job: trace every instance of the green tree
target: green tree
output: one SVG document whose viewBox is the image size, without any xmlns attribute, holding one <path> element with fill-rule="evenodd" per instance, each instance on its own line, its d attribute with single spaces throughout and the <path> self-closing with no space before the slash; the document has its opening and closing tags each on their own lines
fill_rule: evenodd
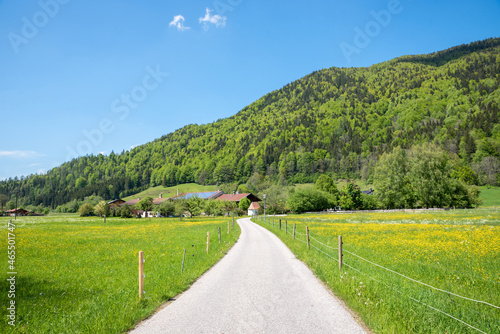
<svg viewBox="0 0 500 334">
<path fill-rule="evenodd" d="M 363 194 L 362 192 L 361 196 L 362 200 L 362 209 L 367 210 L 374 210 L 379 208 L 380 206 L 379 202 L 378 202 L 376 197 L 373 195 Z"/>
<path fill-rule="evenodd" d="M 415 202 L 414 192 L 409 179 L 409 165 L 407 152 L 399 147 L 395 147 L 391 153 L 386 153 L 381 156 L 375 167 L 373 178 L 377 197 L 384 207 L 390 209 L 408 207 L 413 207 Z"/>
<path fill-rule="evenodd" d="M 323 174 L 316 181 L 314 185 L 315 189 L 329 193 L 337 197 L 339 193 L 338 189 L 333 180 L 330 176 Z"/>
<path fill-rule="evenodd" d="M 0 194 L 0 210 L 3 211 L 4 211 L 4 206 L 7 202 L 9 197 L 4 194 Z"/>
<path fill-rule="evenodd" d="M 251 205 L 251 201 L 247 198 L 245 197 L 240 201 L 238 205 L 239 207 L 242 211 L 247 211 L 250 205 Z"/>
<path fill-rule="evenodd" d="M 219 201 L 223 204 L 221 204 L 221 208 L 224 214 L 228 215 L 232 212 L 238 207 L 236 203 L 237 202 L 227 201 Z"/>
<path fill-rule="evenodd" d="M 11 210 L 15 208 L 15 202 L 11 200 L 12 201 L 7 202 L 6 205 L 7 210 Z"/>
<path fill-rule="evenodd" d="M 83 203 L 78 210 L 78 212 L 81 217 L 88 216 L 92 214 L 94 210 L 93 206 L 90 203 L 86 202 L 88 203 Z"/>
<path fill-rule="evenodd" d="M 220 216 L 223 212 L 223 203 L 224 202 L 211 199 L 204 201 L 204 210 L 207 215 L 212 216 L 210 215 L 216 216 Z"/>
<path fill-rule="evenodd" d="M 160 204 L 158 209 L 161 215 L 163 216 L 167 216 L 167 217 L 174 214 L 175 212 L 175 204 L 173 201 L 167 200 L 169 201 L 164 201 L 164 202 Z"/>
<path fill-rule="evenodd" d="M 214 181 L 218 184 L 227 183 L 232 181 L 234 176 L 234 171 L 232 167 L 224 163 L 220 163 L 215 169 L 213 173 L 213 177 Z"/>
<path fill-rule="evenodd" d="M 262 190 L 262 193 L 265 193 L 267 197 L 266 200 L 266 209 L 269 214 L 273 214 L 284 213 L 288 210 L 287 202 L 289 198 L 289 192 L 287 187 L 275 185 L 273 185 L 266 189 Z"/>
<path fill-rule="evenodd" d="M 238 190 L 236 190 L 240 193 L 248 193 L 250 192 L 245 185 L 242 184 L 238 186 Z"/>
<path fill-rule="evenodd" d="M 478 180 L 477 175 L 469 166 L 456 166 L 451 173 L 452 177 L 461 181 L 469 185 L 476 184 L 477 184 Z"/>
<path fill-rule="evenodd" d="M 122 205 L 120 208 L 119 213 L 121 218 L 131 218 L 132 216 L 132 214 L 131 209 L 129 205 Z"/>
<path fill-rule="evenodd" d="M 199 216 L 203 208 L 203 201 L 205 201 L 197 196 L 194 196 L 186 200 L 186 211 L 190 213 L 191 216 Z"/>
<path fill-rule="evenodd" d="M 76 180 L 75 185 L 75 187 L 78 189 L 83 188 L 87 186 L 87 181 L 84 177 L 80 177 Z"/>
<path fill-rule="evenodd" d="M 468 191 L 470 204 L 476 207 L 478 207 L 482 204 L 483 204 L 482 200 L 480 198 L 480 194 L 481 190 L 478 186 L 472 185 L 468 187 Z"/>
<path fill-rule="evenodd" d="M 153 207 L 153 198 L 148 196 L 140 200 L 137 204 L 138 209 L 141 210 L 148 212 L 146 211 L 152 211 Z"/>
<path fill-rule="evenodd" d="M 440 148 L 432 144 L 424 144 L 420 146 L 414 146 L 409 153 L 409 167 L 408 178 L 421 205 L 427 208 L 434 207 L 440 207 L 450 202 L 451 183 L 449 158 L 447 154 Z"/>
<path fill-rule="evenodd" d="M 101 201 L 95 206 L 94 210 L 95 214 L 102 217 L 103 216 L 110 216 L 110 210 L 109 206 L 105 201 Z"/>
<path fill-rule="evenodd" d="M 342 209 L 346 210 L 361 209 L 363 204 L 361 195 L 361 191 L 359 187 L 355 183 L 350 182 L 344 186 L 340 192 L 340 205 Z"/>
<path fill-rule="evenodd" d="M 179 199 L 175 200 L 175 212 L 179 217 L 181 221 L 182 219 L 188 208 L 187 207 L 187 201 L 184 199 Z"/>
<path fill-rule="evenodd" d="M 464 182 L 453 178 L 450 182 L 450 189 L 451 199 L 449 205 L 451 207 L 468 208 L 472 206 L 471 200 L 467 187 Z"/>
<path fill-rule="evenodd" d="M 298 190 L 294 192 L 290 196 L 288 201 L 288 205 L 293 212 L 297 213 L 301 213 L 311 211 L 322 211 L 327 209 L 332 208 L 336 205 L 336 201 L 331 194 L 320 191 L 313 189 L 306 189 L 302 190 Z"/>
</svg>

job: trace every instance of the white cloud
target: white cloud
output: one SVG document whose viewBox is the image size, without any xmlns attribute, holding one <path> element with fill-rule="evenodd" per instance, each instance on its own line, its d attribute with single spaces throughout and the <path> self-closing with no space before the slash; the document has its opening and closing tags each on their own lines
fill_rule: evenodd
<svg viewBox="0 0 500 334">
<path fill-rule="evenodd" d="M 34 164 L 29 164 L 28 167 L 33 167 L 40 166 L 43 164 L 39 163 L 32 163 Z"/>
<path fill-rule="evenodd" d="M 17 150 L 19 151 L 0 151 L 0 158 L 4 157 L 13 158 L 30 158 L 43 156 L 43 155 L 34 151 L 23 151 Z"/>
<path fill-rule="evenodd" d="M 38 176 L 39 175 L 43 175 L 47 174 L 47 170 L 45 169 L 41 169 L 37 171 Z"/>
<path fill-rule="evenodd" d="M 169 23 L 169 26 L 172 27 L 172 26 L 177 28 L 178 31 L 183 31 L 188 30 L 191 28 L 184 25 L 185 18 L 181 15 L 177 15 L 176 17 L 175 15 L 173 21 Z"/>
<path fill-rule="evenodd" d="M 218 15 L 219 14 L 213 15 L 211 15 L 212 10 L 208 8 L 206 8 L 206 13 L 204 17 L 200 17 L 199 19 L 199 23 L 203 24 L 203 28 L 206 30 L 210 29 L 209 28 L 209 24 L 215 24 L 216 27 L 223 27 L 225 26 L 227 17 Z"/>
</svg>

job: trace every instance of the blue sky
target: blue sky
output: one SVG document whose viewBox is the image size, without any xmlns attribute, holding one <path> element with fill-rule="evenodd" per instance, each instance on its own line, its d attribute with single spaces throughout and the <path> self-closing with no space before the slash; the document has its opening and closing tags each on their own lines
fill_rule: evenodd
<svg viewBox="0 0 500 334">
<path fill-rule="evenodd" d="M 0 0 L 0 108 L 2 127 L 0 134 L 0 179 L 44 172 L 78 155 L 119 152 L 155 139 L 191 123 L 204 124 L 232 115 L 262 96 L 312 72 L 323 68 L 367 66 L 404 55 L 429 53 L 457 45 L 500 35 L 500 0 L 456 1 L 393 0 L 385 1 L 314 1 L 212 0 L 205 1 L 115 0 L 104 1 L 54 0 Z"/>
</svg>

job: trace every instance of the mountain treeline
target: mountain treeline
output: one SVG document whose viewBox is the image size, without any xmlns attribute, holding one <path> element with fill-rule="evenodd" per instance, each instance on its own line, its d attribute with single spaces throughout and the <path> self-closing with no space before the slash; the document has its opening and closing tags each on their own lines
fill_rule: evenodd
<svg viewBox="0 0 500 334">
<path fill-rule="evenodd" d="M 0 182 L 0 194 L 11 200 L 17 192 L 21 204 L 40 205 L 53 208 L 67 202 L 93 195 L 109 199 L 126 196 L 156 185 L 170 186 L 191 182 L 202 184 L 245 183 L 255 173 L 266 175 L 275 183 L 302 183 L 313 182 L 322 174 L 343 178 L 363 178 L 369 181 L 373 179 L 374 167 L 379 157 L 397 147 L 408 149 L 417 143 L 432 143 L 442 148 L 464 168 L 472 170 L 471 183 L 478 185 L 499 184 L 500 160 L 500 128 L 499 119 L 500 97 L 500 38 L 493 38 L 426 55 L 406 56 L 365 68 L 333 68 L 317 71 L 266 95 L 231 117 L 203 125 L 189 125 L 147 144 L 116 154 L 80 157 L 51 170 L 46 174 L 11 179 Z"/>
</svg>

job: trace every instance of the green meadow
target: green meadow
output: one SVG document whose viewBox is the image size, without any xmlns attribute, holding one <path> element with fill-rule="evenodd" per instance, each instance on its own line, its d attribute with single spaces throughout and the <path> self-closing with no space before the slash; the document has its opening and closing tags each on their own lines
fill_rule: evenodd
<svg viewBox="0 0 500 334">
<path fill-rule="evenodd" d="M 485 207 L 499 207 L 500 209 L 500 187 L 481 187 L 481 190 L 480 197 L 483 202 L 482 206 Z"/>
<path fill-rule="evenodd" d="M 178 189 L 179 193 L 198 192 L 216 191 L 218 186 L 212 185 L 208 185 L 206 186 L 193 183 L 188 183 L 186 184 L 181 184 L 177 186 L 168 187 L 162 186 L 151 187 L 142 192 L 136 194 L 131 196 L 125 197 L 122 199 L 127 200 L 139 198 L 144 198 L 148 196 L 155 198 L 158 198 L 161 193 L 163 198 L 169 198 L 175 196 Z"/>
<path fill-rule="evenodd" d="M 387 212 L 375 212 L 346 214 L 300 215 L 277 217 L 267 217 L 267 225 L 261 220 L 253 219 L 274 233 L 304 262 L 376 333 L 500 333 L 500 236 L 500 210 L 488 209 L 470 210 Z M 343 267 L 339 270 L 338 235 L 343 237 Z M 310 232 L 310 249 L 307 248 L 306 225 Z M 295 223 L 297 235 L 293 239 L 293 227 Z M 279 218 L 283 222 L 279 230 Z M 285 221 L 289 232 L 285 233 Z"/>
<path fill-rule="evenodd" d="M 5 291 L 0 298 L 2 306 L 0 328 L 0 333 L 122 333 L 134 327 L 137 322 L 150 316 L 159 306 L 186 289 L 202 274 L 226 254 L 239 237 L 240 231 L 238 225 L 230 226 L 230 234 L 226 233 L 229 219 L 148 219 L 130 219 L 108 218 L 105 223 L 100 218 L 50 217 L 19 217 L 15 223 L 16 227 L 14 231 L 16 251 L 15 263 L 16 279 L 16 322 L 14 327 L 8 325 L 6 306 L 11 300 L 6 293 L 9 289 L 7 272 L 11 271 L 7 260 L 8 224 L 10 219 L 0 218 L 2 229 L 0 242 L 2 269 L 1 291 Z M 144 297 L 139 300 L 138 283 L 138 251 L 143 251 L 145 259 Z M 207 232 L 210 232 L 210 252 L 206 252 Z M 184 248 L 186 252 L 184 270 L 181 274 Z M 218 227 L 221 227 L 221 244 L 218 239 Z"/>
</svg>

